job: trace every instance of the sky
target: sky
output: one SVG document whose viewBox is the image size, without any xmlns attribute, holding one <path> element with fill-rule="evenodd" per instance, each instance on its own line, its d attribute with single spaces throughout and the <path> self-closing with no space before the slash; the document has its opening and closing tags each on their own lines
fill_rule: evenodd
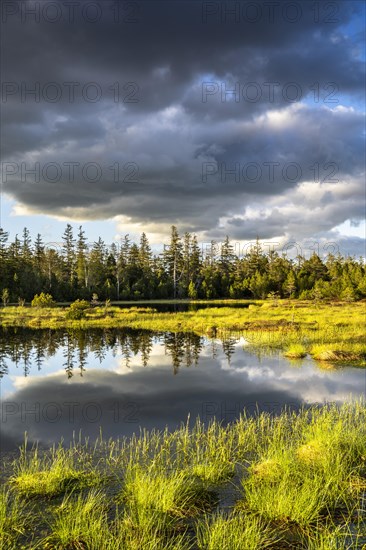
<svg viewBox="0 0 366 550">
<path fill-rule="evenodd" d="M 136 240 L 143 230 L 156 247 L 167 241 L 172 223 L 181 232 L 195 232 L 200 242 L 221 241 L 228 235 L 241 251 L 258 237 L 264 246 L 284 251 L 292 248 L 303 254 L 336 252 L 365 257 L 365 5 L 363 1 L 217 1 L 177 0 L 111 1 L 11 0 L 1 2 L 1 37 L 1 226 L 13 236 L 27 226 L 33 235 L 41 233 L 46 243 L 59 241 L 68 221 L 75 229 L 82 224 L 91 242 L 101 236 L 108 244 L 128 233 Z"/>
</svg>

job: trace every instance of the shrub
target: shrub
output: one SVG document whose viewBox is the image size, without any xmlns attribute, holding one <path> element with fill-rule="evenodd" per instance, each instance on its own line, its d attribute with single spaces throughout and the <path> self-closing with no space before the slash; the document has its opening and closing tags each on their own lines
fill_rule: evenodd
<svg viewBox="0 0 366 550">
<path fill-rule="evenodd" d="M 52 307 L 56 305 L 55 302 L 50 294 L 46 294 L 42 292 L 40 295 L 36 294 L 33 299 L 30 306 L 34 307 L 43 308 Z"/>
<path fill-rule="evenodd" d="M 68 319 L 79 320 L 83 318 L 85 318 L 85 310 L 89 308 L 90 304 L 85 300 L 83 300 L 77 299 L 76 301 L 71 304 L 68 311 L 67 312 L 66 316 Z"/>
<path fill-rule="evenodd" d="M 357 298 L 356 293 L 352 286 L 348 285 L 341 293 L 341 299 L 347 302 L 352 302 L 356 300 Z"/>
</svg>

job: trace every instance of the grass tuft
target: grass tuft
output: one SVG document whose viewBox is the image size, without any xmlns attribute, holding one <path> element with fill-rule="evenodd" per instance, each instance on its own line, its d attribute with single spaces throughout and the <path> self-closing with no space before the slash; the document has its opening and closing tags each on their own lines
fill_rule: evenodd
<svg viewBox="0 0 366 550">
<path fill-rule="evenodd" d="M 71 488 L 77 488 L 88 487 L 102 483 L 102 475 L 97 469 L 83 469 L 76 459 L 76 456 L 72 449 L 65 449 L 60 446 L 57 449 L 53 448 L 50 454 L 46 455 L 41 458 L 37 448 L 28 451 L 25 445 L 21 450 L 21 456 L 14 464 L 14 474 L 11 478 L 10 481 L 13 486 L 21 495 L 29 497 L 40 496 L 52 497 L 61 494 Z"/>
<path fill-rule="evenodd" d="M 105 499 L 103 493 L 92 490 L 87 496 L 80 495 L 75 499 L 72 494 L 66 495 L 61 504 L 53 511 L 50 522 L 51 533 L 42 542 L 42 547 L 46 549 L 83 549 L 97 550 L 105 548 L 104 544 L 107 536 L 106 524 Z"/>
<path fill-rule="evenodd" d="M 0 550 L 12 550 L 20 547 L 19 542 L 22 535 L 29 531 L 32 520 L 32 512 L 18 496 L 14 495 L 6 488 L 3 486 L 0 490 Z"/>
<path fill-rule="evenodd" d="M 137 527 L 143 527 L 149 524 L 152 518 L 164 530 L 172 528 L 179 519 L 196 515 L 208 508 L 212 507 L 214 500 L 214 494 L 207 490 L 199 478 L 188 474 L 184 471 L 174 470 L 170 472 L 152 466 L 146 470 L 140 466 L 132 466 L 126 471 L 122 493 L 122 497 L 132 523 Z"/>
<path fill-rule="evenodd" d="M 284 355 L 289 358 L 294 358 L 294 359 L 298 358 L 302 358 L 306 357 L 307 353 L 306 352 L 305 346 L 301 344 L 292 344 L 285 350 Z"/>
<path fill-rule="evenodd" d="M 221 514 L 204 520 L 199 524 L 197 535 L 198 548 L 204 550 L 216 550 L 220 549 L 235 550 L 263 550 L 270 547 L 273 548 L 274 542 L 279 542 L 280 538 L 276 532 L 269 524 L 257 516 L 240 514 L 238 513 L 228 517 Z"/>
</svg>

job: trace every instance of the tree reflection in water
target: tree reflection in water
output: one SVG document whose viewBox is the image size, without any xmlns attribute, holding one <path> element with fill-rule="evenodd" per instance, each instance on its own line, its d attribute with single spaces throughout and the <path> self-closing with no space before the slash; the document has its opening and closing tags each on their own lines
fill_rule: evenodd
<svg viewBox="0 0 366 550">
<path fill-rule="evenodd" d="M 142 367 L 148 366 L 150 356 L 154 343 L 159 343 L 163 346 L 165 354 L 171 357 L 173 372 L 177 374 L 181 366 L 189 367 L 198 365 L 200 355 L 203 348 L 207 343 L 203 337 L 193 333 L 170 332 L 158 333 L 154 332 L 128 329 L 56 330 L 36 330 L 13 328 L 0 330 L 0 378 L 9 373 L 7 361 L 11 361 L 27 377 L 34 366 L 41 371 L 43 364 L 61 348 L 64 359 L 63 365 L 68 379 L 77 374 L 82 377 L 86 369 L 87 362 L 91 354 L 101 365 L 106 357 L 107 353 L 111 352 L 114 357 L 119 356 L 123 358 L 126 367 L 130 367 L 132 357 L 140 354 Z M 236 338 L 230 337 L 222 341 L 222 348 L 229 362 L 235 350 Z M 211 340 L 210 347 L 212 358 L 217 355 L 218 340 Z"/>
</svg>

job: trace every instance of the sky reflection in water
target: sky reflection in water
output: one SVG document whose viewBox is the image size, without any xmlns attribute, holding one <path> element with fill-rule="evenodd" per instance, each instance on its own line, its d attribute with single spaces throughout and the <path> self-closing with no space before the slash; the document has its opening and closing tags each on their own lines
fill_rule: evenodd
<svg viewBox="0 0 366 550">
<path fill-rule="evenodd" d="M 366 394 L 366 369 L 352 367 L 320 368 L 310 358 L 297 362 L 287 360 L 278 354 L 268 355 L 250 352 L 244 338 L 223 341 L 203 339 L 195 335 L 173 334 L 157 334 L 135 331 L 89 331 L 85 333 L 21 332 L 17 334 L 9 333 L 0 335 L 0 363 L 3 374 L 1 382 L 2 411 L 1 426 L 1 451 L 11 450 L 22 442 L 26 430 L 30 441 L 38 440 L 42 444 L 48 445 L 61 439 L 68 441 L 79 431 L 93 439 L 98 436 L 101 427 L 105 437 L 129 435 L 142 428 L 175 428 L 190 415 L 191 422 L 199 415 L 205 422 L 215 417 L 224 422 L 233 421 L 244 407 L 252 414 L 256 409 L 277 413 L 286 405 L 297 408 L 303 404 L 346 401 Z"/>
</svg>

